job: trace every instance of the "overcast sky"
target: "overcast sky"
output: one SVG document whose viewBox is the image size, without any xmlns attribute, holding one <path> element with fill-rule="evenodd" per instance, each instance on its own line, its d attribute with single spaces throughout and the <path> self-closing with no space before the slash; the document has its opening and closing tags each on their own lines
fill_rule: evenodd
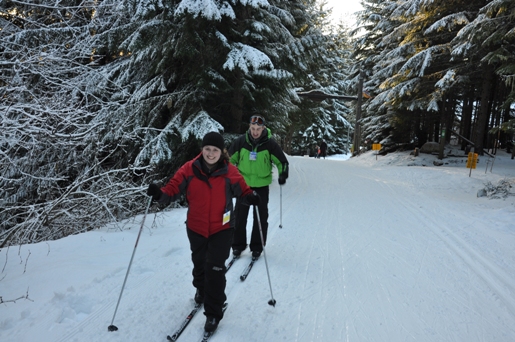
<svg viewBox="0 0 515 342">
<path fill-rule="evenodd" d="M 362 8 L 360 4 L 360 0 L 327 0 L 328 6 L 333 8 L 333 20 L 338 21 L 340 17 L 343 17 L 344 19 L 349 21 L 349 24 L 353 25 L 355 21 L 351 15 L 355 12 L 361 10 Z"/>
</svg>

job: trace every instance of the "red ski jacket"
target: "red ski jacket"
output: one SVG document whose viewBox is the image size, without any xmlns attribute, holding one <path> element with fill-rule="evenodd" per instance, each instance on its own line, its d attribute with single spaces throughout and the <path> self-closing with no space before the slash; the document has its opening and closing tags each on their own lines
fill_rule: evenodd
<svg viewBox="0 0 515 342">
<path fill-rule="evenodd" d="M 186 194 L 186 199 L 189 206 L 187 214 L 187 227 L 193 231 L 205 237 L 212 235 L 222 230 L 234 227 L 233 203 L 232 198 L 245 196 L 252 193 L 251 189 L 246 183 L 243 177 L 235 166 L 225 161 L 219 163 L 213 171 L 209 174 L 202 170 L 202 153 L 194 159 L 184 164 L 169 181 L 167 185 L 161 188 L 163 194 L 158 202 L 166 205 L 178 199 L 182 194 Z M 224 225 L 224 217 L 224 216 L 231 215 Z"/>
</svg>

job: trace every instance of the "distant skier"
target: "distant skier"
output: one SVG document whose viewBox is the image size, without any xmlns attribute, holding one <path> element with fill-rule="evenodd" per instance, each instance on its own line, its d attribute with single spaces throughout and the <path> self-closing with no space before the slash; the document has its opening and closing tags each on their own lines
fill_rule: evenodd
<svg viewBox="0 0 515 342">
<path fill-rule="evenodd" d="M 320 156 L 318 157 L 324 157 L 325 160 L 327 149 L 327 142 L 326 144 L 325 140 L 322 140 L 321 144 L 320 145 Z"/>
</svg>

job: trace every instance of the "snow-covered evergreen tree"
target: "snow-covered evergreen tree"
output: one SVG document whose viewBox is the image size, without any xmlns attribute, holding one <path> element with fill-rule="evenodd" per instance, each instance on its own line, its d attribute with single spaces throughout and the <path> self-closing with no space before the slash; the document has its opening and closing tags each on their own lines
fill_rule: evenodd
<svg viewBox="0 0 515 342">
<path fill-rule="evenodd" d="M 212 130 L 238 133 L 239 128 L 252 114 L 259 113 L 266 116 L 270 124 L 280 132 L 288 121 L 288 114 L 296 108 L 295 80 L 302 77 L 310 62 L 317 57 L 316 40 L 303 32 L 307 18 L 303 1 L 185 1 L 108 0 L 99 2 L 65 1 L 57 3 L 43 0 L 36 4 L 8 2 L 11 7 L 0 9 L 2 68 L 2 129 L 13 134 L 2 136 L 3 198 L 1 243 L 23 243 L 55 238 L 94 227 L 144 210 L 141 195 L 149 181 L 144 177 L 168 178 L 176 167 L 198 152 L 197 139 Z"/>
<path fill-rule="evenodd" d="M 133 183 L 134 170 L 126 166 L 117 169 L 114 156 L 123 146 L 107 146 L 102 144 L 105 121 L 97 120 L 96 113 L 110 102 L 105 101 L 111 89 L 96 94 L 92 92 L 95 80 L 104 79 L 89 65 L 92 49 L 84 44 L 91 35 L 90 24 L 95 12 L 90 1 L 62 1 L 58 3 L 48 0 L 35 3 L 3 2 L 0 11 L 0 51 L 2 62 L 0 66 L 0 113 L 1 119 L 0 152 L 0 246 L 52 239 L 96 228 L 104 224 L 142 211 L 140 188 Z"/>
<path fill-rule="evenodd" d="M 358 27 L 350 33 L 354 38 L 353 43 L 354 47 L 353 56 L 357 61 L 353 67 L 350 77 L 351 81 L 356 89 L 359 82 L 360 72 L 364 77 L 363 89 L 373 97 L 362 103 L 362 118 L 357 124 L 361 124 L 361 143 L 369 141 L 387 146 L 393 143 L 391 136 L 392 127 L 390 121 L 393 113 L 382 105 L 389 102 L 388 93 L 383 92 L 381 85 L 387 78 L 395 74 L 401 66 L 404 59 L 390 57 L 395 53 L 403 52 L 399 47 L 399 39 L 390 37 L 400 23 L 391 15 L 398 6 L 397 1 L 368 0 L 361 2 L 364 10 L 358 13 Z"/>
<path fill-rule="evenodd" d="M 514 20 L 512 15 L 515 5 L 512 1 L 495 0 L 489 2 L 485 7 L 482 1 L 475 5 L 474 17 L 470 18 L 452 41 L 452 55 L 455 60 L 461 61 L 460 66 L 456 72 L 458 78 L 470 80 L 470 86 L 469 97 L 474 96 L 474 102 L 480 97 L 480 105 L 476 113 L 476 118 L 468 118 L 468 122 L 476 122 L 475 127 L 469 128 L 470 139 L 474 141 L 477 152 L 483 154 L 483 148 L 489 141 L 491 146 L 494 139 L 486 133 L 492 128 L 510 120 L 515 116 L 512 109 L 513 100 L 515 100 L 513 84 L 513 76 L 515 69 L 513 54 L 515 50 Z M 503 140 L 510 138 L 509 136 L 503 136 Z"/>
<path fill-rule="evenodd" d="M 459 0 L 442 2 L 421 0 L 382 2 L 368 0 L 363 2 L 366 9 L 360 17 L 370 30 L 357 41 L 357 54 L 361 56 L 360 66 L 366 71 L 367 81 L 364 87 L 372 90 L 376 97 L 364 105 L 364 138 L 394 146 L 419 146 L 427 140 L 440 141 L 442 158 L 444 143 L 449 140 L 451 132 L 459 127 L 461 134 L 475 141 L 476 148 L 481 151 L 486 135 L 486 122 L 497 106 L 498 101 L 495 97 L 503 97 L 504 91 L 493 91 L 493 68 L 482 60 L 489 35 L 488 24 L 485 28 L 469 30 L 477 37 L 481 36 L 476 45 L 470 44 L 472 39 L 466 38 L 459 44 L 470 22 L 474 22 L 484 1 L 463 1 Z M 480 109 L 474 113 L 472 104 L 478 96 L 482 98 Z M 466 133 L 471 131 L 472 115 L 478 115 L 473 135 Z M 475 51 L 468 56 L 456 52 Z"/>
<path fill-rule="evenodd" d="M 319 57 L 315 64 L 311 64 L 307 72 L 308 78 L 302 83 L 298 83 L 299 91 L 317 90 L 332 95 L 348 95 L 350 90 L 349 84 L 346 80 L 352 63 L 350 59 L 351 49 L 348 33 L 348 29 L 342 22 L 335 26 L 328 21 L 330 10 L 326 10 L 326 2 L 320 2 L 310 7 L 313 25 L 311 29 L 313 36 L 318 35 L 320 40 L 319 47 Z M 314 147 L 324 139 L 328 145 L 328 153 L 345 153 L 349 151 L 350 145 L 349 139 L 352 126 L 350 122 L 354 121 L 354 113 L 352 104 L 341 100 L 328 99 L 320 102 L 316 102 L 310 99 L 305 99 L 299 105 L 299 112 L 292 119 L 287 133 L 292 135 L 292 152 L 303 154 L 314 154 Z"/>
<path fill-rule="evenodd" d="M 264 0 L 240 1 L 201 2 L 189 0 L 151 3 L 142 0 L 101 2 L 97 11 L 94 41 L 99 63 L 105 77 L 94 81 L 100 93 L 106 88 L 113 89 L 112 103 L 119 102 L 110 108 L 104 105 L 96 119 L 108 122 L 106 129 L 114 130 L 108 137 L 114 141 L 126 140 L 136 157 L 131 158 L 135 165 L 145 165 L 170 161 L 170 155 L 179 156 L 174 148 L 189 136 L 195 126 L 194 134 L 199 138 L 208 130 L 222 130 L 228 133 L 241 133 L 251 115 L 258 113 L 266 117 L 274 132 L 283 133 L 289 114 L 297 108 L 294 90 L 295 80 L 301 78 L 309 65 L 316 57 L 317 40 L 301 31 L 309 18 L 301 1 L 268 1 Z"/>
</svg>

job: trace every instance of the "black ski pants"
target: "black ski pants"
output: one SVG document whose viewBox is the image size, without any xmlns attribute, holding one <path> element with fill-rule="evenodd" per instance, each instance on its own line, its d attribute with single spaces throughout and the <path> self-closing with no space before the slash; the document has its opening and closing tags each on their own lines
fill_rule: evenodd
<svg viewBox="0 0 515 342">
<path fill-rule="evenodd" d="M 253 206 L 250 206 L 242 204 L 242 200 L 237 198 L 234 212 L 235 218 L 235 225 L 234 240 L 232 245 L 233 249 L 243 251 L 247 246 L 247 222 L 249 209 L 252 209 L 253 213 L 253 224 L 250 242 L 250 250 L 255 251 L 262 252 L 263 248 L 259 228 L 259 224 Z M 260 197 L 260 203 L 258 206 L 258 210 L 263 234 L 264 244 L 266 245 L 268 222 L 269 186 L 252 188 Z"/>
<path fill-rule="evenodd" d="M 223 316 L 222 307 L 226 300 L 225 290 L 226 284 L 226 279 L 225 274 L 226 270 L 225 263 L 230 254 L 231 242 L 232 242 L 234 229 L 231 228 L 223 230 L 212 235 L 207 238 L 188 229 L 187 232 L 190 243 L 191 255 L 193 263 L 193 286 L 199 290 L 204 296 L 204 315 L 212 316 L 222 320 Z"/>
</svg>

